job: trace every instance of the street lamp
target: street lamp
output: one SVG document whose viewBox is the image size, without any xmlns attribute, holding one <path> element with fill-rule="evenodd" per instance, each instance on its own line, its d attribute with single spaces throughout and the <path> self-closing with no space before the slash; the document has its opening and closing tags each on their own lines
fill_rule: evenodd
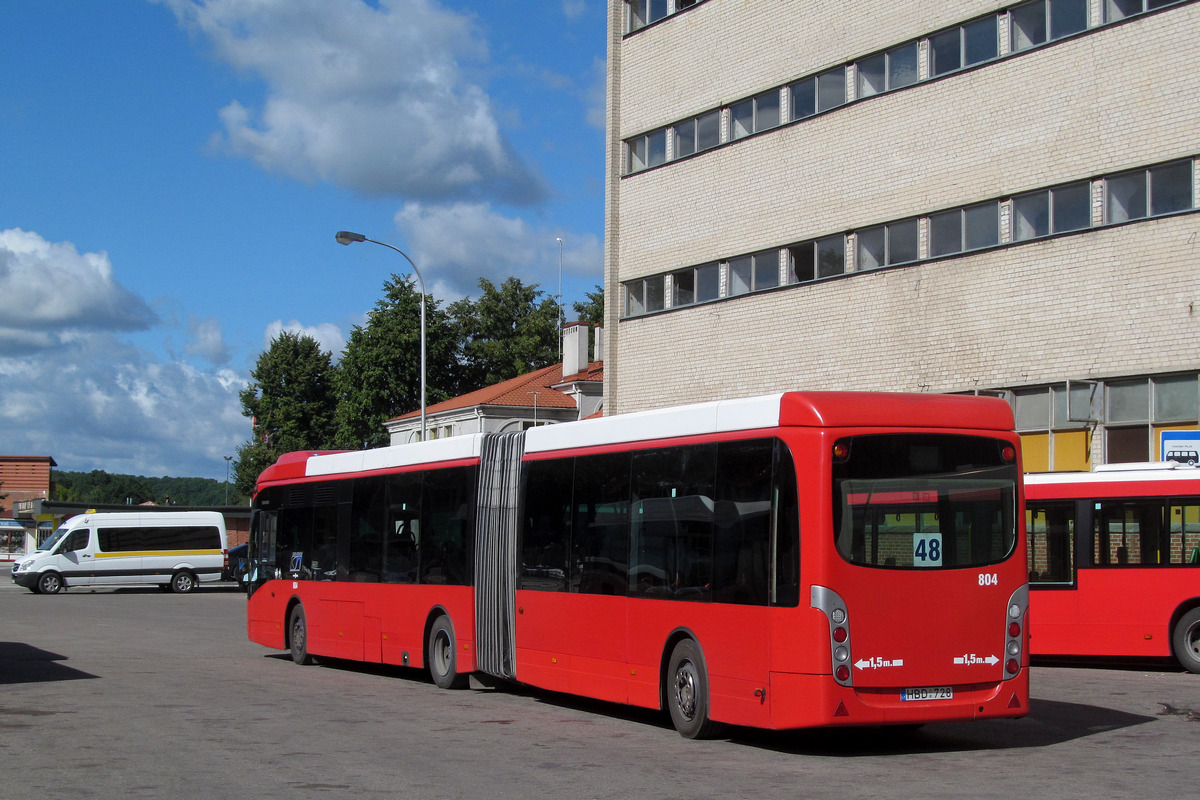
<svg viewBox="0 0 1200 800">
<path fill-rule="evenodd" d="M 405 258 L 411 266 L 418 279 L 421 295 L 420 318 L 420 441 L 425 441 L 426 435 L 426 308 L 425 287 L 422 275 L 416 265 L 408 255 L 398 248 L 385 242 L 370 239 L 362 234 L 346 231 L 338 231 L 335 236 L 336 240 L 339 244 L 346 245 L 359 242 L 371 242 L 393 250 Z"/>
<path fill-rule="evenodd" d="M 225 505 L 228 506 L 229 488 L 230 467 L 232 456 L 223 456 L 227 466 L 225 484 Z"/>
<path fill-rule="evenodd" d="M 561 306 L 562 296 L 562 255 L 563 239 L 560 237 L 556 237 L 559 253 L 558 275 L 559 281 L 558 291 L 559 319 L 558 318 L 559 358 L 561 363 L 564 359 L 564 352 L 563 311 Z"/>
</svg>

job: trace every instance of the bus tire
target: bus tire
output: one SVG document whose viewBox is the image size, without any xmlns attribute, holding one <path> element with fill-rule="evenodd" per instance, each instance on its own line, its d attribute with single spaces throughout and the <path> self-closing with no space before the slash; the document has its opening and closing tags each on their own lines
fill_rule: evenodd
<svg viewBox="0 0 1200 800">
<path fill-rule="evenodd" d="M 429 634 L 426 660 L 434 683 L 441 689 L 462 689 L 468 685 L 468 676 L 457 671 L 457 647 L 455 634 L 449 617 L 443 614 L 434 621 Z"/>
<path fill-rule="evenodd" d="M 1172 633 L 1172 641 L 1173 651 L 1177 660 L 1188 672 L 1200 674 L 1200 608 L 1194 608 L 1182 616 L 1176 624 Z"/>
<path fill-rule="evenodd" d="M 170 582 L 170 588 L 172 592 L 182 594 L 191 592 L 196 586 L 197 582 L 195 577 L 190 571 L 182 570 L 173 575 Z"/>
<path fill-rule="evenodd" d="M 314 661 L 307 649 L 307 632 L 306 615 L 302 605 L 298 603 L 292 609 L 289 616 L 288 633 L 289 631 L 288 642 L 292 659 L 296 664 L 304 666 L 311 665 Z"/>
<path fill-rule="evenodd" d="M 674 726 L 681 736 L 692 739 L 710 738 L 718 734 L 723 726 L 709 719 L 709 689 L 707 671 L 700 648 L 693 639 L 683 639 L 676 644 L 670 657 L 667 674 L 666 703 Z"/>
<path fill-rule="evenodd" d="M 54 594 L 59 592 L 63 588 L 64 583 L 61 577 L 57 572 L 51 571 L 47 571 L 40 575 L 35 586 L 35 592 L 45 594 Z"/>
</svg>

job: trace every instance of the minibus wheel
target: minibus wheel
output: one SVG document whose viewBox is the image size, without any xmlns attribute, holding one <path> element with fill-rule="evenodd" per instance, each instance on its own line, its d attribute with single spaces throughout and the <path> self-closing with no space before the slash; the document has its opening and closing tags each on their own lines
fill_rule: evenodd
<svg viewBox="0 0 1200 800">
<path fill-rule="evenodd" d="M 693 639 L 683 639 L 677 643 L 672 651 L 666 676 L 666 702 L 674 727 L 684 737 L 694 739 L 710 738 L 718 734 L 723 726 L 709 719 L 709 692 L 707 671 L 700 648 Z"/>
<path fill-rule="evenodd" d="M 196 585 L 196 579 L 194 575 L 186 570 L 183 570 L 173 574 L 170 585 L 171 590 L 176 593 L 187 593 L 192 591 Z"/>
<path fill-rule="evenodd" d="M 431 627 L 428 642 L 427 662 L 434 683 L 439 687 L 445 689 L 462 689 L 468 685 L 468 676 L 457 672 L 457 648 L 455 635 L 449 617 L 443 614 L 436 619 Z"/>
<path fill-rule="evenodd" d="M 58 593 L 63 587 L 63 582 L 61 577 L 57 572 L 49 571 L 40 575 L 36 584 L 36 590 L 38 593 L 51 594 Z"/>
<path fill-rule="evenodd" d="M 1172 635 L 1173 650 L 1178 661 L 1186 670 L 1192 673 L 1200 673 L 1200 608 L 1195 608 L 1183 615 L 1174 627 Z"/>
</svg>

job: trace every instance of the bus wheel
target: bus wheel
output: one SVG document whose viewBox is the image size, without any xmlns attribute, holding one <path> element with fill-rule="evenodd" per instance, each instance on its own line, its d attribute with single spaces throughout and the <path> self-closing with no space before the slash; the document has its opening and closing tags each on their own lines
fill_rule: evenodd
<svg viewBox="0 0 1200 800">
<path fill-rule="evenodd" d="M 289 643 L 292 660 L 298 665 L 309 665 L 314 662 L 307 650 L 307 632 L 306 617 L 302 604 L 296 604 L 291 611 L 289 621 Z"/>
<path fill-rule="evenodd" d="M 42 574 L 38 579 L 36 586 L 37 593 L 50 594 L 58 593 L 63 587 L 63 582 L 61 576 L 55 572 L 50 571 Z"/>
<path fill-rule="evenodd" d="M 1173 648 L 1176 658 L 1185 669 L 1192 673 L 1200 673 L 1200 608 L 1195 608 L 1183 615 L 1173 630 L 1172 639 Z"/>
<path fill-rule="evenodd" d="M 722 726 L 708 718 L 709 706 L 709 694 L 707 673 L 699 647 L 692 639 L 683 639 L 675 646 L 670 657 L 666 701 L 674 727 L 684 737 L 694 739 L 710 738 L 718 733 Z"/>
<path fill-rule="evenodd" d="M 468 676 L 457 672 L 457 651 L 455 635 L 449 617 L 441 614 L 435 621 L 430 630 L 427 652 L 427 661 L 434 684 L 443 689 L 462 689 L 468 685 Z"/>
<path fill-rule="evenodd" d="M 196 585 L 196 580 L 192 573 L 185 571 L 181 571 L 174 574 L 171 580 L 170 585 L 171 591 L 178 593 L 187 593 L 192 591 Z"/>
</svg>

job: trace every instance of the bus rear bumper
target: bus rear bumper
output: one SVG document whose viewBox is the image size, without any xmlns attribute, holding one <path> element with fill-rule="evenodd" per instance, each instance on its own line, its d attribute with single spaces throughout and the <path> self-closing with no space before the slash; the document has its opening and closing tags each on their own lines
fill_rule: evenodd
<svg viewBox="0 0 1200 800">
<path fill-rule="evenodd" d="M 1028 669 L 1024 668 L 1016 677 L 1002 682 L 953 686 L 953 698 L 947 699 L 908 701 L 901 699 L 901 688 L 861 688 L 840 686 L 828 675 L 772 673 L 770 685 L 771 705 L 771 728 L 782 729 L 822 726 L 853 726 L 906 725 L 991 718 L 1018 718 L 1028 714 L 1029 683 Z"/>
</svg>

